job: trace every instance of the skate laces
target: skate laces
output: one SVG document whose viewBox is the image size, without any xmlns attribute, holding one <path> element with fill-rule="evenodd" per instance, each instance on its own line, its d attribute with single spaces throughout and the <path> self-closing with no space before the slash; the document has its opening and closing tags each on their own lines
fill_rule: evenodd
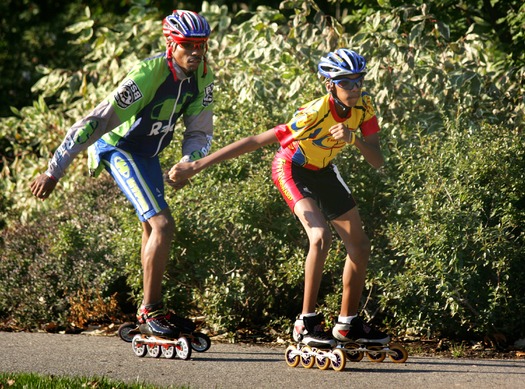
<svg viewBox="0 0 525 389">
<path fill-rule="evenodd" d="M 153 308 L 157 309 L 148 308 L 144 306 L 140 307 L 137 315 L 139 320 L 139 322 L 143 323 L 154 320 L 162 323 L 163 324 L 167 324 L 167 321 L 169 313 L 164 309 L 162 305 Z"/>
<path fill-rule="evenodd" d="M 157 309 L 159 310 L 152 311 L 147 314 L 147 318 L 151 320 L 151 319 L 162 320 L 167 320 L 168 317 L 166 312 L 162 309 Z"/>
</svg>

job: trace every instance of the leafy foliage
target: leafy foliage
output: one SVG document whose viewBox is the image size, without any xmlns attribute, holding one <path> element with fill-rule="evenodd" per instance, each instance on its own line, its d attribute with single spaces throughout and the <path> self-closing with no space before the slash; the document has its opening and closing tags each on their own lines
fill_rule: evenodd
<svg viewBox="0 0 525 389">
<path fill-rule="evenodd" d="M 118 221 L 111 209 L 117 205 L 123 206 L 123 201 L 110 178 L 96 182 L 82 191 L 69 193 L 70 206 L 43 213 L 35 222 L 4 230 L 2 235 L 3 241 L 0 259 L 0 273 L 9 276 L 0 278 L 0 315 L 3 319 L 2 327 L 21 329 L 40 327 L 61 329 L 74 327 L 81 328 L 86 324 L 105 322 L 120 316 L 120 309 L 126 306 L 127 294 L 122 272 L 124 256 L 114 255 L 113 243 L 119 235 Z M 126 239 L 120 239 L 120 244 L 126 245 Z M 125 303 L 117 307 L 117 301 Z M 104 231 L 99 230 L 104 225 Z M 98 195 L 105 192 L 105 196 Z"/>
<path fill-rule="evenodd" d="M 513 312 L 520 312 L 524 302 L 516 293 L 523 289 L 523 225 L 525 213 L 523 174 L 525 165 L 523 139 L 514 132 L 499 133 L 494 126 L 485 125 L 475 131 L 465 126 L 449 125 L 450 133 L 446 138 L 440 135 L 420 136 L 410 149 L 398 144 L 394 145 L 396 159 L 404 169 L 391 185 L 392 205 L 388 219 L 392 222 L 384 229 L 389 242 L 384 257 L 389 259 L 380 270 L 379 286 L 383 292 L 381 298 L 383 306 L 393 312 L 406 328 L 425 329 L 431 334 L 440 333 L 449 336 L 462 332 L 463 337 L 481 329 L 506 333 L 518 333 L 523 326 L 521 315 L 514 316 Z"/>
<path fill-rule="evenodd" d="M 298 106 L 325 92 L 314 71 L 321 55 L 342 45 L 363 53 L 369 62 L 366 86 L 374 98 L 382 129 L 382 145 L 387 161 L 385 168 L 374 172 L 352 148 L 338 158 L 337 165 L 350 184 L 374 248 L 362 312 L 400 334 L 410 332 L 431 336 L 458 334 L 471 336 L 499 330 L 511 337 L 523 336 L 524 287 L 523 283 L 524 167 L 523 117 L 525 108 L 523 55 L 502 50 L 491 27 L 480 18 L 467 23 L 443 7 L 423 3 L 409 6 L 382 0 L 377 8 L 363 6 L 336 19 L 326 14 L 311 0 L 284 1 L 279 10 L 264 5 L 232 14 L 227 7 L 203 2 L 202 12 L 213 27 L 208 58 L 216 74 L 215 148 L 286 121 Z M 71 47 L 88 47 L 82 68 L 72 71 L 65 68 L 41 68 L 44 75 L 34 88 L 41 98 L 0 121 L 0 134 L 10 158 L 3 157 L 0 214 L 4 224 L 0 272 L 14 276 L 0 280 L 0 318 L 23 328 L 59 320 L 61 325 L 90 320 L 78 307 L 92 301 L 91 315 L 106 315 L 107 311 L 95 303 L 102 301 L 110 308 L 116 300 L 134 304 L 141 299 L 140 227 L 132 210 L 108 179 L 87 180 L 84 160 L 78 157 L 50 201 L 43 204 L 30 197 L 27 185 L 62 139 L 66 129 L 110 91 L 133 63 L 163 49 L 157 10 L 135 5 L 125 17 L 115 17 L 109 28 L 87 9 L 68 29 L 75 37 Z M 183 314 L 205 314 L 208 326 L 216 332 L 234 332 L 240 328 L 260 328 L 274 325 L 284 332 L 301 305 L 306 237 L 269 180 L 274 149 L 270 147 L 213 167 L 193 179 L 191 184 L 168 199 L 177 225 L 170 266 L 164 282 L 167 302 Z M 344 247 L 336 240 L 326 265 L 318 307 L 328 318 L 338 314 Z M 519 47 L 523 17 L 513 0 L 509 12 L 495 24 L 512 32 L 504 47 Z M 167 170 L 180 156 L 178 146 L 183 127 L 178 126 L 173 148 L 162 155 L 162 164 Z"/>
</svg>

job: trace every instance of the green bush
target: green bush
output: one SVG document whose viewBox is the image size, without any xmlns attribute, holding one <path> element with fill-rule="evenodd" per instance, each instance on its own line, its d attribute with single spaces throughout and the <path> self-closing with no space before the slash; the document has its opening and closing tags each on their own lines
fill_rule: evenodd
<svg viewBox="0 0 525 389">
<path fill-rule="evenodd" d="M 404 142 L 393 145 L 393 155 L 396 170 L 389 185 L 392 201 L 387 218 L 391 222 L 383 228 L 388 242 L 384 252 L 389 265 L 378 271 L 377 283 L 382 291 L 381 302 L 383 307 L 391 311 L 403 327 L 434 334 L 471 336 L 481 331 L 520 335 L 524 327 L 523 315 L 518 314 L 523 308 L 525 301 L 523 297 L 523 227 L 525 220 L 525 185 L 523 179 L 525 168 L 525 145 L 522 134 L 516 131 L 500 132 L 496 126 L 486 125 L 479 128 L 470 128 L 466 125 L 449 125 L 447 137 L 436 134 L 421 135 L 409 148 Z"/>
<path fill-rule="evenodd" d="M 0 259 L 0 273 L 7 276 L 0 278 L 0 315 L 2 319 L 1 327 L 24 329 L 30 328 L 79 329 L 90 323 L 108 322 L 122 316 L 121 308 L 126 307 L 128 288 L 122 282 L 125 256 L 116 255 L 118 247 L 128 244 L 136 245 L 135 241 L 117 240 L 119 224 L 115 206 L 126 207 L 111 179 L 104 179 L 82 187 L 82 191 L 69 193 L 68 198 L 47 212 L 42 212 L 34 222 L 5 230 L 2 235 L 3 241 Z"/>
</svg>

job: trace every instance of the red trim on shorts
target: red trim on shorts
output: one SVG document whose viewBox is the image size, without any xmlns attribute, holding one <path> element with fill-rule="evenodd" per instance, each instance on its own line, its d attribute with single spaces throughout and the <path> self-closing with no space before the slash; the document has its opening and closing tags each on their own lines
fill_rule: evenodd
<svg viewBox="0 0 525 389">
<path fill-rule="evenodd" d="M 293 212 L 295 204 L 304 197 L 303 195 L 296 185 L 292 177 L 292 163 L 282 156 L 281 152 L 278 152 L 275 157 L 272 164 L 272 178 L 274 183 L 289 207 Z"/>
</svg>

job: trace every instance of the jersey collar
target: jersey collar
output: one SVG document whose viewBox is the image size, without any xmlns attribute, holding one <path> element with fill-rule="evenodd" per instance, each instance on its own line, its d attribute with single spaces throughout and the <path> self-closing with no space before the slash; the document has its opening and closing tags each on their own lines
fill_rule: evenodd
<svg viewBox="0 0 525 389">
<path fill-rule="evenodd" d="M 352 109 L 350 109 L 348 114 L 347 117 L 340 117 L 336 109 L 336 103 L 332 95 L 330 93 L 329 98 L 329 103 L 330 111 L 332 115 L 337 122 L 343 122 L 349 119 L 350 118 L 352 113 Z"/>
</svg>

